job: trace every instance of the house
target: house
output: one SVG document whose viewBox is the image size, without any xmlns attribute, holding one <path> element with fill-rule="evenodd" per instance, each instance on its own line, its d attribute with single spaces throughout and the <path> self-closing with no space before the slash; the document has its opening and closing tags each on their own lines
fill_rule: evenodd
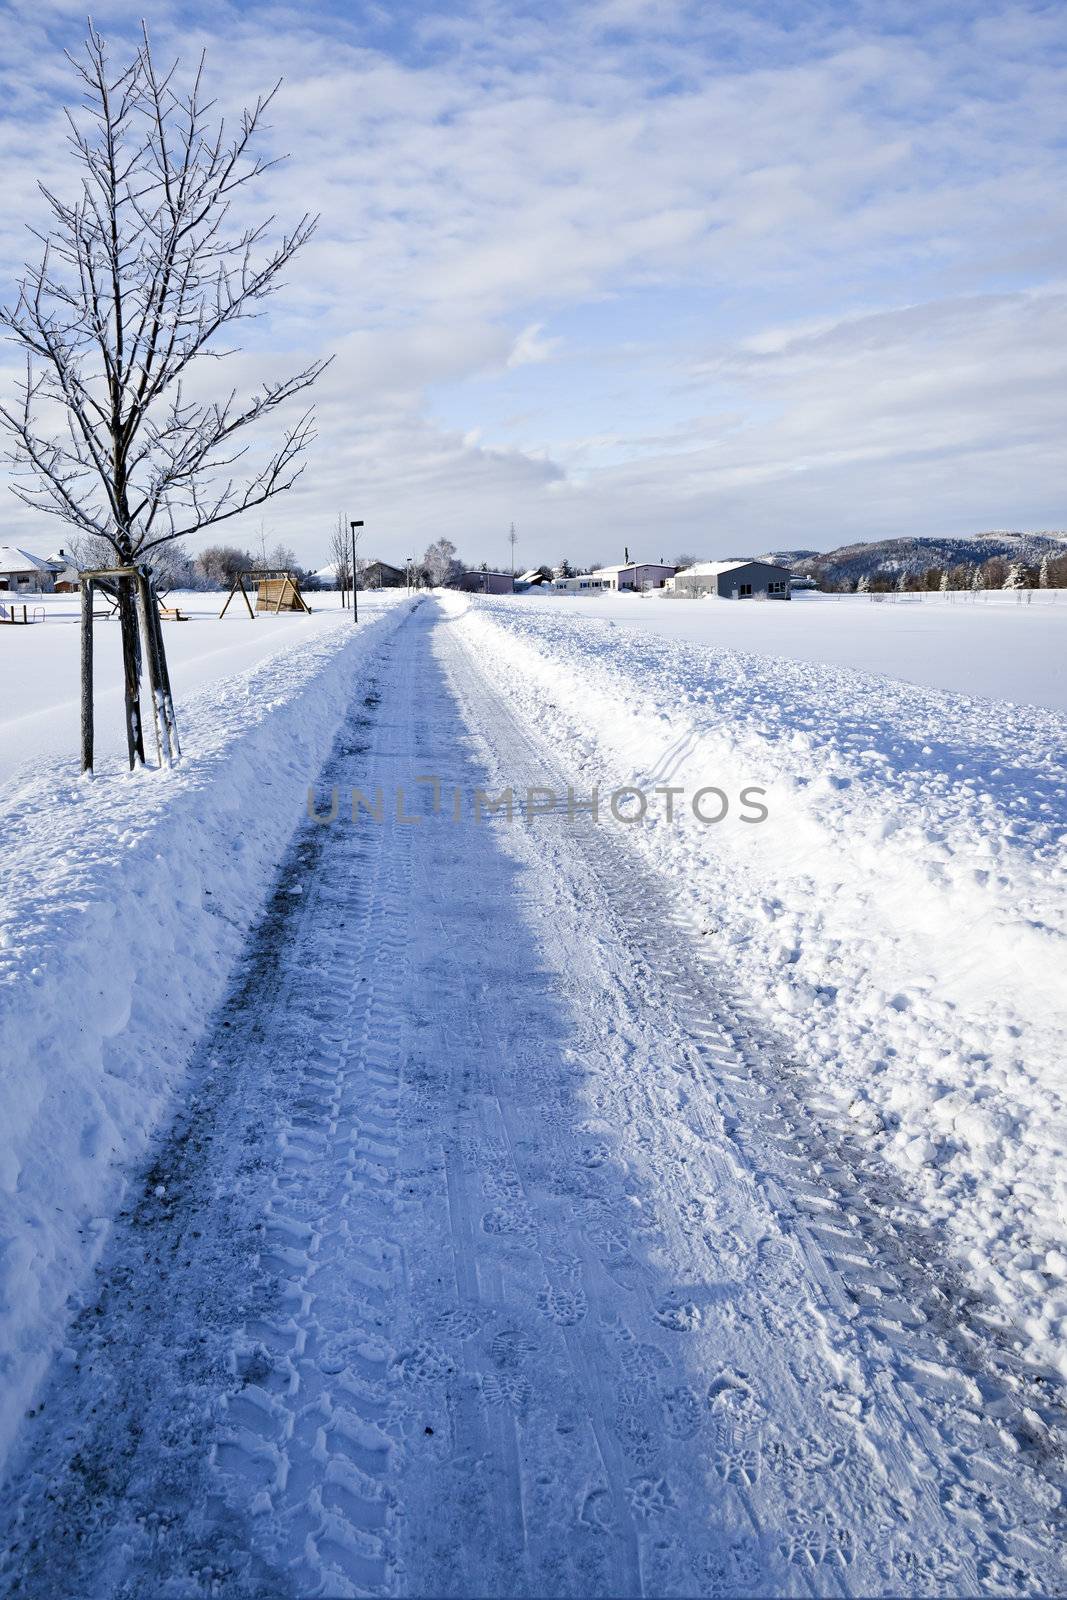
<svg viewBox="0 0 1067 1600">
<path fill-rule="evenodd" d="M 48 561 L 16 547 L 0 546 L 0 591 L 23 593 L 50 593 L 53 589 L 53 568 Z"/>
<path fill-rule="evenodd" d="M 711 596 L 727 599 L 743 599 L 748 598 L 790 600 L 790 573 L 787 568 L 761 561 L 732 559 L 725 561 L 699 563 L 676 572 L 672 590 L 677 597 L 700 598 Z"/>
<path fill-rule="evenodd" d="M 512 574 L 493 571 L 472 571 L 464 573 L 457 581 L 456 587 L 463 592 L 496 595 L 513 594 L 515 590 L 515 579 Z"/>
<path fill-rule="evenodd" d="M 553 579 L 552 588 L 557 591 L 567 593 L 573 593 L 602 592 L 610 586 L 604 577 L 594 574 L 579 574 L 568 577 Z"/>
<path fill-rule="evenodd" d="M 623 564 L 597 569 L 591 576 L 602 580 L 603 587 L 612 590 L 638 592 L 661 588 L 676 572 L 675 566 L 668 564 L 631 562 L 627 559 Z"/>
<path fill-rule="evenodd" d="M 369 589 L 385 589 L 406 587 L 408 580 L 405 569 L 399 568 L 380 560 L 376 560 L 368 564 L 362 575 L 362 587 Z"/>
<path fill-rule="evenodd" d="M 53 575 L 53 592 L 66 594 L 80 592 L 80 572 L 78 566 L 62 547 L 57 551 L 45 559 Z"/>
<path fill-rule="evenodd" d="M 591 573 L 555 579 L 552 587 L 563 592 L 595 592 L 604 591 L 637 592 L 661 589 L 677 570 L 670 564 L 632 562 L 627 559 L 623 564 L 597 569 Z"/>
<path fill-rule="evenodd" d="M 515 581 L 517 585 L 528 586 L 540 586 L 545 585 L 547 581 L 542 570 L 538 568 L 528 570 L 517 577 Z"/>
</svg>

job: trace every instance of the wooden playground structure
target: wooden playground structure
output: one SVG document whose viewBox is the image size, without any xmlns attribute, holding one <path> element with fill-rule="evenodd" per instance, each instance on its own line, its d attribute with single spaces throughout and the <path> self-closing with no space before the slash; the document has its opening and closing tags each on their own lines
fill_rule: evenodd
<svg viewBox="0 0 1067 1600">
<path fill-rule="evenodd" d="M 17 604 L 13 602 L 0 602 L 0 624 L 13 625 L 30 625 L 45 619 L 45 612 L 43 606 L 35 606 L 31 615 L 26 603 Z"/>
<path fill-rule="evenodd" d="M 236 574 L 230 591 L 219 615 L 222 619 L 235 596 L 239 592 L 253 621 L 258 613 L 277 615 L 284 611 L 310 613 L 311 609 L 302 595 L 296 575 L 292 570 L 264 568 L 244 570 Z M 255 586 L 256 602 L 254 611 L 245 580 Z"/>
</svg>

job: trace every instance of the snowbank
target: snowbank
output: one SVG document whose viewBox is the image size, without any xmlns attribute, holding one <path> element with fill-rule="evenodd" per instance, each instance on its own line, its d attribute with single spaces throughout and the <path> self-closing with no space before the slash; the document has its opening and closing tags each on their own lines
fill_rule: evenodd
<svg viewBox="0 0 1067 1600">
<path fill-rule="evenodd" d="M 767 788 L 768 822 L 745 826 L 736 806 L 722 825 L 700 826 L 682 800 L 675 823 L 666 822 L 662 799 L 627 834 L 680 882 L 711 948 L 742 994 L 758 1002 L 844 1118 L 904 1174 L 982 1288 L 996 1296 L 1030 1341 L 1030 1353 L 1067 1371 L 1067 1090 L 1062 1063 L 1067 1024 L 1064 868 L 1060 840 L 1067 799 L 1067 717 L 887 681 L 851 670 L 718 650 L 551 608 L 480 599 L 468 604 L 459 626 L 511 703 L 582 795 L 624 783 L 720 786 L 733 796 L 748 783 Z"/>
<path fill-rule="evenodd" d="M 122 1167 L 142 1152 L 178 1082 L 208 1013 L 223 995 L 234 960 L 270 889 L 278 864 L 366 662 L 410 609 L 401 596 L 358 629 L 338 618 L 324 631 L 292 639 L 289 648 L 180 702 L 183 762 L 173 771 L 77 780 L 69 757 L 46 766 L 33 783 L 20 785 L 0 819 L 0 1385 L 0 1457 L 63 1328 L 65 1301 L 94 1263 L 123 1187 Z"/>
</svg>

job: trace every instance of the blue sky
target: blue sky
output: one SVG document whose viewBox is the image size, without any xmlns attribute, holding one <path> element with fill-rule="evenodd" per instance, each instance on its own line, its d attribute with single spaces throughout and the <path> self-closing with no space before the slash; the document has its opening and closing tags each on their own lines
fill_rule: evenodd
<svg viewBox="0 0 1067 1600">
<path fill-rule="evenodd" d="M 255 204 L 286 222 L 306 208 L 322 212 L 320 231 L 234 369 L 247 382 L 305 355 L 338 354 L 319 391 L 319 438 L 298 491 L 264 511 L 269 537 L 285 537 L 309 563 L 321 559 L 337 511 L 366 518 L 368 543 L 388 558 L 448 534 L 470 560 L 504 561 L 513 520 L 523 561 L 609 557 L 623 548 L 705 556 L 905 534 L 1067 526 L 1063 420 L 1067 373 L 1063 106 L 1067 101 L 1067 11 L 1057 6 L 765 5 L 751 8 L 596 0 L 586 5 L 153 6 L 147 15 L 157 52 L 191 61 L 206 46 L 214 90 L 231 110 L 284 74 L 267 145 L 289 160 L 264 182 Z M 0 133 L 5 176 L 0 271 L 8 284 L 28 250 L 23 224 L 40 216 L 36 177 L 67 193 L 74 181 L 58 116 L 74 85 L 61 48 L 77 48 L 84 24 L 75 5 L 5 6 Z M 143 7 L 106 4 L 93 18 L 121 56 Z M 23 544 L 59 542 L 11 499 L 1 533 Z M 258 539 L 259 516 L 228 533 Z"/>
</svg>

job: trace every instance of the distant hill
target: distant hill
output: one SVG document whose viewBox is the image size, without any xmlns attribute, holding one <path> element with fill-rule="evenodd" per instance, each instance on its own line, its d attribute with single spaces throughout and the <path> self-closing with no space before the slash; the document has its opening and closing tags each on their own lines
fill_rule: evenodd
<svg viewBox="0 0 1067 1600">
<path fill-rule="evenodd" d="M 1067 556 L 1067 532 L 1026 533 L 1022 532 L 990 532 L 964 537 L 911 537 L 847 545 L 829 552 L 802 550 L 779 552 L 763 557 L 831 586 L 847 580 L 880 576 L 896 580 L 902 573 L 917 577 L 933 568 L 949 568 L 964 563 L 977 566 L 994 557 L 1035 567 L 1044 556 Z"/>
<path fill-rule="evenodd" d="M 818 557 L 821 553 L 815 550 L 798 549 L 790 551 L 769 552 L 755 558 L 757 560 L 792 568 L 800 561 Z"/>
</svg>

